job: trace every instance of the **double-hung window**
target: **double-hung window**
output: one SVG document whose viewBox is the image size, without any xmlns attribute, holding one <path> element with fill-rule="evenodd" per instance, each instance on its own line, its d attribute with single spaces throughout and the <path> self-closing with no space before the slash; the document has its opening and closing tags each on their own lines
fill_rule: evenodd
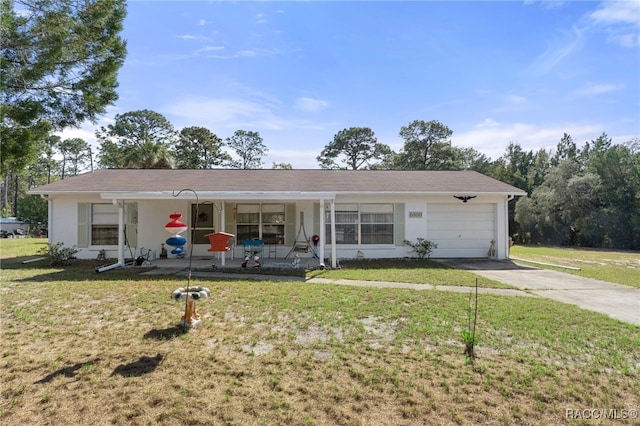
<svg viewBox="0 0 640 426">
<path fill-rule="evenodd" d="M 215 232 L 214 207 L 211 203 L 202 203 L 198 205 L 192 203 L 191 210 L 191 223 L 193 223 L 195 228 L 192 232 L 192 240 L 194 244 L 209 244 L 209 240 L 204 236 Z M 197 215 L 195 214 L 197 209 Z"/>
<path fill-rule="evenodd" d="M 335 204 L 335 213 L 336 244 L 393 244 L 394 240 L 394 206 L 390 203 L 386 203 L 354 204 Z M 331 243 L 331 215 L 329 211 L 325 211 L 325 219 L 327 240 Z"/>
<path fill-rule="evenodd" d="M 118 206 L 111 203 L 78 203 L 77 230 L 77 247 L 104 246 L 117 246 L 119 237 L 119 210 Z M 124 207 L 124 244 L 131 246 L 136 246 L 137 242 L 137 221 L 138 214 L 137 203 L 126 203 Z"/>
<path fill-rule="evenodd" d="M 265 244 L 284 244 L 285 222 L 285 204 L 236 204 L 236 236 L 238 241 L 257 239 L 263 240 Z"/>
<path fill-rule="evenodd" d="M 112 204 L 91 204 L 91 228 L 90 240 L 92 245 L 118 245 L 118 219 L 119 221 L 118 207 Z"/>
</svg>

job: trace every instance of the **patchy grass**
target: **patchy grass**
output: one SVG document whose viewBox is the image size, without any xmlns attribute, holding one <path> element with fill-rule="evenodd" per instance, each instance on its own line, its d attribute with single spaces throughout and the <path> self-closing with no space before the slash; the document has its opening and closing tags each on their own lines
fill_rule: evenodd
<svg viewBox="0 0 640 426">
<path fill-rule="evenodd" d="M 246 281 L 237 279 L 191 280 L 191 284 L 210 288 L 213 296 L 197 304 L 203 323 L 184 334 L 178 323 L 185 305 L 171 301 L 169 294 L 186 283 L 182 278 L 139 275 L 140 269 L 124 269 L 95 274 L 95 262 L 75 262 L 64 270 L 37 263 L 24 265 L 3 248 L 0 313 L 2 320 L 0 423 L 7 424 L 90 424 L 94 423 L 151 425 L 270 424 L 314 425 L 425 424 L 579 424 L 567 417 L 567 410 L 614 409 L 637 410 L 640 405 L 640 328 L 594 313 L 545 299 L 480 295 L 475 366 L 466 365 L 460 331 L 466 329 L 468 295 L 448 292 L 369 288 L 270 281 Z M 615 424 L 637 424 L 637 419 L 625 418 Z"/>
<path fill-rule="evenodd" d="M 522 259 L 580 268 L 579 271 L 536 264 L 536 266 L 560 271 L 577 275 L 640 288 L 640 252 L 635 251 L 621 251 L 597 249 L 551 247 L 540 246 L 512 246 L 510 252 L 511 256 Z"/>
</svg>

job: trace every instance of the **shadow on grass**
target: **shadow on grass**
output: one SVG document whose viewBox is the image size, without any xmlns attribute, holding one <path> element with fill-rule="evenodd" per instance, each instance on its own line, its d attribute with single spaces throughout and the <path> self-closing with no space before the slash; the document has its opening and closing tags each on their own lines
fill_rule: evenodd
<svg viewBox="0 0 640 426">
<path fill-rule="evenodd" d="M 160 354 L 158 354 L 154 357 L 143 356 L 138 360 L 128 364 L 122 364 L 116 367 L 111 375 L 111 376 L 118 375 L 125 377 L 139 377 L 152 372 L 157 368 L 164 357 Z"/>
<path fill-rule="evenodd" d="M 142 337 L 145 339 L 151 339 L 161 341 L 167 341 L 187 333 L 188 329 L 186 329 L 181 325 L 177 325 L 172 327 L 164 329 L 154 329 L 149 331 Z"/>
<path fill-rule="evenodd" d="M 55 378 L 59 376 L 63 376 L 68 378 L 72 378 L 76 376 L 77 372 L 83 368 L 88 368 L 94 364 L 100 361 L 100 357 L 92 360 L 74 364 L 74 365 L 62 368 L 58 370 L 53 372 L 41 379 L 35 382 L 34 384 L 40 384 L 47 383 L 51 381 Z"/>
</svg>

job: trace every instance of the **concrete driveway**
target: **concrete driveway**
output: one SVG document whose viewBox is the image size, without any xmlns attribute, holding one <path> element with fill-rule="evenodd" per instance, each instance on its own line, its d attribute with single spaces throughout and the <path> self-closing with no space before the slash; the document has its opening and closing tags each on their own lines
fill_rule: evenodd
<svg viewBox="0 0 640 426">
<path fill-rule="evenodd" d="M 533 294 L 566 303 L 576 305 L 582 308 L 605 314 L 613 318 L 640 326 L 640 289 L 630 287 L 578 276 L 553 270 L 546 270 L 506 260 L 472 259 L 433 259 L 440 262 L 456 268 L 468 270 L 484 277 L 502 282 Z"/>
</svg>

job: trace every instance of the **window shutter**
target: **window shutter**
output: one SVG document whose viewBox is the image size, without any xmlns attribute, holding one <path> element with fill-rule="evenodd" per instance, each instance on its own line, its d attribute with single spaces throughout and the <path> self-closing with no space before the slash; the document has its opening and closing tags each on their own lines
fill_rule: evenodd
<svg viewBox="0 0 640 426">
<path fill-rule="evenodd" d="M 394 203 L 394 242 L 396 246 L 400 246 L 404 245 L 405 235 L 405 203 Z"/>
<path fill-rule="evenodd" d="M 77 246 L 80 248 L 87 248 L 89 244 L 89 227 L 90 203 L 78 203 L 77 234 Z"/>
<path fill-rule="evenodd" d="M 125 234 L 127 239 L 126 243 L 127 243 L 129 247 L 137 247 L 138 206 L 138 203 L 129 203 L 125 205 L 125 222 L 126 232 Z"/>
<path fill-rule="evenodd" d="M 236 233 L 234 213 L 235 203 L 224 203 L 224 209 L 225 219 L 224 228 L 224 232 L 234 234 Z"/>
<path fill-rule="evenodd" d="M 313 216 L 312 214 L 313 222 L 313 235 L 320 235 L 320 214 L 324 214 L 324 211 L 320 212 L 320 203 L 318 202 L 314 202 L 313 205 Z"/>
<path fill-rule="evenodd" d="M 289 246 L 295 244 L 296 232 L 296 203 L 287 203 L 285 206 L 285 245 Z"/>
</svg>

